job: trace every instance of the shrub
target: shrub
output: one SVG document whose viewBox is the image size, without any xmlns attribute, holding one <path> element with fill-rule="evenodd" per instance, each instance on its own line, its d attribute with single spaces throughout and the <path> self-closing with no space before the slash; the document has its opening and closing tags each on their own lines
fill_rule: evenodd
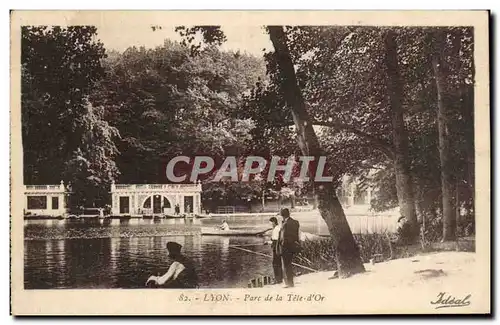
<svg viewBox="0 0 500 325">
<path fill-rule="evenodd" d="M 430 218 L 426 222 L 425 228 L 424 231 L 424 235 L 425 241 L 430 243 L 434 242 L 438 242 L 441 240 L 442 236 L 442 231 L 443 227 L 442 218 L 440 217 L 436 217 L 434 218 Z"/>
<path fill-rule="evenodd" d="M 377 254 L 381 254 L 385 260 L 391 258 L 393 254 L 392 252 L 391 239 L 388 234 L 383 233 L 379 234 L 362 234 L 354 235 L 355 241 L 357 242 L 360 252 L 361 259 L 365 263 L 369 262 L 373 255 Z"/>
<path fill-rule="evenodd" d="M 336 254 L 331 237 L 319 240 L 307 240 L 302 243 L 302 249 L 300 253 L 295 255 L 293 262 L 319 271 L 332 270 L 336 270 Z M 384 234 L 360 234 L 354 235 L 355 241 L 357 242 L 362 260 L 365 264 L 369 262 L 373 255 L 380 254 L 386 259 L 392 258 L 394 248 L 390 238 L 387 234 L 383 233 Z"/>
<path fill-rule="evenodd" d="M 418 239 L 419 231 L 419 227 L 417 226 L 413 226 L 409 222 L 405 222 L 402 226 L 398 228 L 396 233 L 397 239 L 397 243 L 400 245 L 410 245 L 416 242 L 417 237 Z"/>
<path fill-rule="evenodd" d="M 333 246 L 333 242 L 329 237 L 328 239 L 316 240 L 307 240 L 301 243 L 302 248 L 300 253 L 294 256 L 294 262 L 298 264 L 306 266 L 319 271 L 336 269 L 335 250 Z"/>
</svg>

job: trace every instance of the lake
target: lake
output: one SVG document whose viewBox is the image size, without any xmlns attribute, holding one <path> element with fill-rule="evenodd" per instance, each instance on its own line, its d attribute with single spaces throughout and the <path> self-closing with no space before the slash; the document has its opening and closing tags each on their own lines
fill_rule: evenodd
<svg viewBox="0 0 500 325">
<path fill-rule="evenodd" d="M 117 219 L 95 220 L 25 220 L 24 231 L 24 284 L 26 289 L 83 288 L 144 288 L 145 282 L 150 275 L 164 274 L 168 269 L 170 263 L 165 246 L 167 241 L 175 241 L 183 245 L 183 252 L 195 262 L 201 287 L 210 288 L 229 288 L 246 287 L 249 280 L 261 276 L 273 276 L 271 258 L 239 250 L 235 246 L 261 253 L 271 255 L 271 249 L 263 237 L 237 237 L 203 236 L 199 234 L 200 228 L 220 224 L 222 217 L 199 219 L 163 219 L 157 220 L 137 219 L 121 220 Z M 300 223 L 300 229 L 305 232 L 326 235 L 328 231 L 324 222 L 318 215 L 308 213 L 292 214 Z M 269 227 L 268 216 L 227 217 L 230 227 Z M 351 229 L 356 229 L 356 225 L 364 224 L 359 217 L 350 218 Z"/>
<path fill-rule="evenodd" d="M 201 287 L 219 288 L 246 287 L 249 280 L 262 275 L 272 276 L 271 258 L 239 250 L 231 247 L 238 245 L 245 249 L 271 255 L 271 249 L 263 237 L 236 237 L 202 236 L 198 233 L 202 226 L 218 225 L 222 218 L 208 219 L 164 219 L 156 220 L 138 219 L 120 220 L 116 219 L 98 220 L 26 220 L 24 228 L 25 234 L 24 246 L 25 278 L 25 289 L 72 288 L 144 288 L 144 283 L 150 275 L 162 274 L 167 271 L 170 263 L 165 246 L 167 241 L 175 241 L 183 245 L 183 252 L 192 259 L 196 264 Z M 268 217 L 232 217 L 227 219 L 230 225 L 234 227 L 257 226 L 268 227 Z M 304 228 L 314 232 L 314 224 L 304 223 Z"/>
</svg>

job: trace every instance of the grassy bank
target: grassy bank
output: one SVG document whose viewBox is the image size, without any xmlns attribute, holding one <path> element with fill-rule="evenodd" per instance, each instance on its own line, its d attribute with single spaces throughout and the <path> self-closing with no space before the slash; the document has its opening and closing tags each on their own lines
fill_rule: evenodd
<svg viewBox="0 0 500 325">
<path fill-rule="evenodd" d="M 412 245 L 401 245 L 391 236 L 387 234 L 357 234 L 353 236 L 358 245 L 363 263 L 369 263 L 371 259 L 375 256 L 382 261 L 411 257 L 417 254 L 422 253 L 444 251 L 474 251 L 474 238 L 464 238 L 460 239 L 455 242 L 443 243 L 426 243 L 425 248 L 419 243 Z M 331 238 L 325 238 L 316 240 L 306 240 L 302 242 L 302 251 L 294 257 L 294 262 L 319 271 L 331 271 L 336 269 L 335 249 Z M 308 272 L 301 270 L 301 274 Z"/>
</svg>

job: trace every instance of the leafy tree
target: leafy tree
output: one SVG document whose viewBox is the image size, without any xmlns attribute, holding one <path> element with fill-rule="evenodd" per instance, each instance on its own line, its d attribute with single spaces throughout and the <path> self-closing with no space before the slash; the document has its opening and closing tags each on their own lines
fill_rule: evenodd
<svg viewBox="0 0 500 325">
<path fill-rule="evenodd" d="M 289 108 L 291 110 L 297 134 L 297 141 L 303 155 L 315 157 L 317 162 L 324 152 L 320 145 L 314 130 L 313 125 L 307 112 L 304 99 L 296 77 L 292 59 L 288 48 L 286 35 L 282 26 L 270 26 L 267 28 L 271 40 L 275 48 L 276 61 L 278 62 L 281 88 Z M 318 208 L 329 229 L 336 249 L 337 267 L 340 276 L 343 277 L 365 271 L 359 254 L 359 249 L 356 244 L 346 218 L 342 207 L 336 195 L 336 186 L 332 183 L 325 183 L 323 184 L 314 182 L 314 187 L 319 204 Z"/>
<path fill-rule="evenodd" d="M 309 116 L 307 112 L 305 102 L 294 70 L 292 57 L 287 42 L 287 38 L 282 26 L 268 26 L 267 31 L 275 48 L 275 53 L 267 55 L 268 63 L 268 72 L 270 72 L 269 65 L 275 64 L 277 73 L 273 77 L 278 81 L 277 86 L 283 96 L 286 106 L 293 118 L 298 144 L 303 155 L 316 157 L 316 162 L 323 154 L 323 150 L 320 145 Z M 353 237 L 341 205 L 336 195 L 334 183 L 313 184 L 319 203 L 319 210 L 328 227 L 333 239 L 337 254 L 337 262 L 339 275 L 343 277 L 356 273 L 364 271 L 358 248 Z M 275 107 L 276 114 L 280 114 L 281 107 Z M 216 41 L 220 39 L 220 32 L 215 37 Z"/>
<path fill-rule="evenodd" d="M 95 40 L 96 28 L 92 26 L 71 26 L 66 28 L 42 26 L 27 26 L 22 28 L 22 52 L 21 56 L 22 72 L 22 109 L 25 182 L 31 184 L 58 183 L 63 174 L 67 183 L 71 182 L 73 190 L 72 203 L 76 205 L 101 204 L 105 198 L 105 193 L 109 190 L 107 186 L 118 172 L 114 162 L 116 151 L 114 140 L 118 135 L 117 129 L 112 128 L 103 120 L 102 108 L 94 108 L 88 99 L 105 73 L 100 61 L 105 57 L 103 44 Z"/>
<path fill-rule="evenodd" d="M 432 37 L 432 30 L 428 28 L 316 27 L 293 27 L 291 31 L 295 55 L 300 58 L 301 64 L 297 67 L 310 113 L 324 125 L 330 127 L 325 133 L 324 143 L 328 151 L 341 154 L 335 157 L 342 172 L 362 173 L 367 166 L 374 166 L 383 174 L 394 175 L 396 164 L 400 166 L 398 174 L 403 176 L 405 186 L 396 187 L 401 207 L 401 194 L 408 193 L 413 196 L 421 217 L 427 214 L 434 215 L 440 210 L 435 203 L 441 196 L 440 184 L 436 182 L 440 177 L 437 124 L 437 92 L 428 48 Z M 459 202 L 461 209 L 471 205 L 473 196 L 472 185 L 473 145 L 473 112 L 472 33 L 466 28 L 445 28 L 447 35 L 443 55 L 447 62 L 445 100 L 450 112 L 448 128 L 453 136 L 449 136 L 453 166 L 449 164 L 448 173 L 454 173 L 455 202 Z M 396 94 L 404 94 L 396 102 L 399 114 L 403 114 L 403 129 L 398 133 L 408 140 L 402 142 L 404 149 L 398 154 L 391 116 L 394 111 L 390 99 L 389 85 L 395 78 L 400 80 L 396 83 Z M 396 59 L 392 49 L 392 69 L 400 72 L 387 79 L 387 43 L 384 39 L 397 45 Z M 388 183 L 382 183 L 376 187 L 387 194 L 394 193 L 390 187 L 380 188 Z M 375 195 L 374 199 L 386 197 L 388 203 L 393 202 L 390 196 Z M 377 202 L 378 207 L 393 205 Z M 393 35 L 387 40 L 387 31 L 392 31 Z M 409 211 L 414 204 L 405 204 Z M 342 157 L 347 157 L 346 162 L 341 162 Z"/>
<path fill-rule="evenodd" d="M 73 156 L 70 160 L 66 162 L 65 171 L 66 179 L 70 179 L 72 195 L 71 202 L 74 207 L 87 207 L 91 206 L 104 207 L 109 201 L 109 196 L 108 194 L 111 182 L 115 180 L 119 172 L 114 160 L 119 153 L 115 145 L 115 140 L 120 137 L 118 130 L 110 125 L 102 119 L 102 108 L 94 108 L 88 101 L 86 104 L 86 113 L 80 118 L 79 127 L 82 137 L 77 149 L 73 151 Z"/>
<path fill-rule="evenodd" d="M 221 163 L 225 155 L 245 155 L 254 125 L 250 120 L 236 116 L 234 112 L 241 109 L 244 96 L 264 73 L 263 62 L 251 56 L 228 52 L 223 52 L 214 47 L 207 47 L 195 57 L 191 57 L 189 48 L 178 43 L 166 40 L 164 45 L 153 49 L 138 48 L 132 47 L 105 62 L 107 76 L 101 84 L 102 91 L 95 94 L 107 109 L 105 118 L 121 132 L 122 140 L 117 144 L 121 154 L 116 161 L 122 173 L 119 182 L 132 183 L 159 183 L 168 182 L 165 173 L 166 164 L 172 157 L 180 155 L 206 155 Z"/>
<path fill-rule="evenodd" d="M 70 158 L 80 139 L 80 135 L 75 133 L 76 122 L 81 115 L 85 113 L 84 98 L 89 95 L 95 82 L 104 76 L 104 71 L 100 65 L 100 60 L 104 55 L 104 49 L 102 44 L 94 41 L 96 30 L 93 26 L 77 26 L 68 28 L 41 26 L 24 26 L 22 30 L 21 53 L 22 72 L 21 79 L 24 162 L 25 182 L 31 184 L 59 183 L 64 164 Z"/>
<path fill-rule="evenodd" d="M 443 241 L 455 240 L 456 236 L 457 216 L 456 210 L 459 206 L 459 200 L 458 177 L 463 176 L 457 173 L 463 163 L 454 164 L 452 160 L 456 159 L 453 150 L 460 148 L 453 143 L 459 143 L 461 131 L 453 128 L 453 124 L 465 118 L 470 118 L 470 109 L 471 103 L 467 103 L 469 96 L 467 92 L 468 84 L 472 84 L 472 67 L 471 60 L 467 58 L 472 56 L 467 48 L 463 49 L 463 44 L 468 45 L 471 32 L 460 28 L 450 29 L 437 28 L 430 31 L 431 45 L 431 60 L 437 95 L 437 116 L 439 136 L 439 151 L 441 170 L 441 174 L 443 225 Z M 474 136 L 469 132 L 469 139 Z"/>
<path fill-rule="evenodd" d="M 385 57 L 386 73 L 388 78 L 387 85 L 392 126 L 392 137 L 394 149 L 394 166 L 398 199 L 402 216 L 408 219 L 409 225 L 414 231 L 414 237 L 418 234 L 417 221 L 410 169 L 408 135 L 404 120 L 403 95 L 402 83 L 398 55 L 398 47 L 396 41 L 396 35 L 391 29 L 384 32 Z"/>
</svg>

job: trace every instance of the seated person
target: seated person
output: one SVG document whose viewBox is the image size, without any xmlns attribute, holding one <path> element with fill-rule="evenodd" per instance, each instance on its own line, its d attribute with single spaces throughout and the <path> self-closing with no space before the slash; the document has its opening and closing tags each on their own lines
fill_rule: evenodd
<svg viewBox="0 0 500 325">
<path fill-rule="evenodd" d="M 181 252 L 182 246 L 175 242 L 168 242 L 166 246 L 170 257 L 174 261 L 171 265 L 166 273 L 162 276 L 150 276 L 146 282 L 146 286 L 152 285 L 153 287 L 168 288 L 198 288 L 198 278 L 193 263 L 185 256 Z"/>
<path fill-rule="evenodd" d="M 228 223 L 227 224 L 226 220 L 223 220 L 223 221 L 220 227 L 221 230 L 230 230 Z"/>
</svg>

